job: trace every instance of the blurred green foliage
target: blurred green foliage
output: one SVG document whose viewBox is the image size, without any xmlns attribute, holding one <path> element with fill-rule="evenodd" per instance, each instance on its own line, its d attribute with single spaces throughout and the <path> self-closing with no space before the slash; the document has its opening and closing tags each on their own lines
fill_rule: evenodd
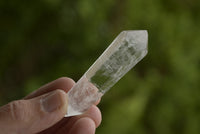
<svg viewBox="0 0 200 134">
<path fill-rule="evenodd" d="M 77 81 L 88 68 L 111 42 L 122 30 L 131 29 L 147 29 L 149 33 L 149 52 L 146 58 L 142 61 L 112 88 L 103 98 L 99 106 L 102 111 L 103 117 L 103 121 L 101 125 L 97 130 L 97 134 L 178 134 L 200 134 L 200 128 L 200 54 L 200 1 L 196 0 L 99 0 L 45 0 L 35 1 L 16 0 L 14 1 L 2 0 L 0 2 L 0 104 L 2 105 L 12 100 L 21 98 L 42 85 L 59 77 L 64 76 L 70 77 Z"/>
</svg>

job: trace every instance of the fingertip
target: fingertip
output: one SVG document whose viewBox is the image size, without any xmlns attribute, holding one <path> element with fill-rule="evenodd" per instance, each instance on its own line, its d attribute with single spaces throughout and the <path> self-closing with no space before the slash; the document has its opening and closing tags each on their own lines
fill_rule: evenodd
<svg viewBox="0 0 200 134">
<path fill-rule="evenodd" d="M 75 84 L 75 81 L 72 79 L 68 77 L 61 77 L 57 79 L 58 81 L 66 83 L 64 82 L 67 82 L 69 85 L 71 82 L 72 85 Z"/>
<path fill-rule="evenodd" d="M 40 99 L 41 106 L 41 110 L 50 114 L 56 114 L 56 116 L 64 117 L 64 113 L 65 115 L 67 111 L 68 102 L 67 99 L 67 95 L 63 90 L 57 89 L 53 91 L 41 96 L 42 97 L 37 97 L 42 99 Z"/>
<path fill-rule="evenodd" d="M 25 97 L 23 98 L 25 99 L 29 99 L 42 95 L 55 90 L 57 89 L 61 89 L 67 93 L 73 86 L 75 83 L 73 79 L 66 77 L 63 77 L 59 78 L 41 87 L 37 90 L 33 92 Z"/>
<path fill-rule="evenodd" d="M 102 120 L 102 117 L 101 112 L 97 106 L 94 105 L 90 107 L 87 112 L 82 115 L 82 116 L 86 116 L 92 119 L 95 123 L 95 124 L 97 128 L 100 124 Z"/>
<path fill-rule="evenodd" d="M 53 82 L 57 83 L 54 85 L 60 86 L 58 87 L 63 87 L 65 88 L 61 88 L 66 92 L 67 92 L 72 88 L 75 83 L 76 82 L 72 79 L 67 77 L 63 77 L 59 78 Z"/>
<path fill-rule="evenodd" d="M 35 116 L 38 116 L 40 120 L 36 121 L 41 123 L 41 125 L 35 124 L 39 127 L 47 128 L 50 127 L 55 124 L 62 119 L 67 112 L 68 103 L 67 100 L 67 95 L 64 91 L 60 89 L 57 89 L 53 91 L 41 96 L 34 98 L 30 100 L 33 104 L 35 101 L 37 105 L 37 100 L 39 100 L 40 104 L 39 110 L 35 111 L 39 114 L 35 114 Z"/>
<path fill-rule="evenodd" d="M 71 130 L 69 134 L 95 134 L 95 123 L 91 118 L 85 117 L 84 118 L 80 118 L 80 119 L 76 121 Z"/>
</svg>

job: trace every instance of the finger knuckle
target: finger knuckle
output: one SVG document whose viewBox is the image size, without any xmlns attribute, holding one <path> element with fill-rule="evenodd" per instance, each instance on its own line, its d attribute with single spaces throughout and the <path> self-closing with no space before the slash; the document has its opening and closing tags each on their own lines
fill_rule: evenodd
<svg viewBox="0 0 200 134">
<path fill-rule="evenodd" d="M 26 118 L 28 113 L 27 110 L 27 105 L 25 101 L 26 100 L 20 100 L 18 101 L 14 101 L 8 104 L 10 117 L 12 118 L 12 120 L 19 122 L 23 122 L 27 120 Z"/>
</svg>

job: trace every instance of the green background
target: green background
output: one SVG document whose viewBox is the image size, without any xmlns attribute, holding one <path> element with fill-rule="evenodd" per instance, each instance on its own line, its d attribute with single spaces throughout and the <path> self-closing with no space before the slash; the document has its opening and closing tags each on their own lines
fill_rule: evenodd
<svg viewBox="0 0 200 134">
<path fill-rule="evenodd" d="M 0 0 L 0 104 L 3 105 L 15 99 L 19 99 L 34 90 L 46 83 L 60 77 L 65 76 L 70 77 L 77 81 L 82 75 L 120 32 L 123 30 L 147 29 L 149 34 L 149 53 L 141 62 L 124 77 L 108 92 L 104 96 L 99 106 L 103 115 L 103 120 L 101 125 L 97 130 L 97 134 L 200 134 L 200 31 L 200 1 L 196 0 L 90 0 L 16 0 L 12 1 L 6 0 Z"/>
</svg>

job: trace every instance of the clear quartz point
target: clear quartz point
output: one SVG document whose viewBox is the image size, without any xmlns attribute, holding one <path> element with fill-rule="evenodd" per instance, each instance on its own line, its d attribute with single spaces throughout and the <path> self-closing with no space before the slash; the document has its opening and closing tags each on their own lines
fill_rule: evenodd
<svg viewBox="0 0 200 134">
<path fill-rule="evenodd" d="M 68 93 L 68 111 L 65 117 L 77 115 L 84 113 L 87 109 L 101 98 L 104 94 L 107 91 L 119 80 L 132 68 L 142 59 L 145 57 L 148 51 L 148 34 L 146 30 L 135 30 L 133 31 L 125 31 L 121 32 L 111 44 L 95 62 L 88 70 L 72 88 Z"/>
</svg>

